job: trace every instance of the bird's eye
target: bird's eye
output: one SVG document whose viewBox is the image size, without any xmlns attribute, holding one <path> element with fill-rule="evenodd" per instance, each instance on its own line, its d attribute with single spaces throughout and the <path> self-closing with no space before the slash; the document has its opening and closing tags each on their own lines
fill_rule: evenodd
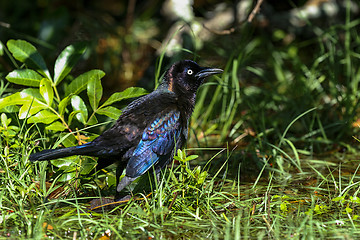
<svg viewBox="0 0 360 240">
<path fill-rule="evenodd" d="M 192 69 L 188 69 L 187 72 L 188 75 L 192 75 L 193 74 L 193 70 Z"/>
</svg>

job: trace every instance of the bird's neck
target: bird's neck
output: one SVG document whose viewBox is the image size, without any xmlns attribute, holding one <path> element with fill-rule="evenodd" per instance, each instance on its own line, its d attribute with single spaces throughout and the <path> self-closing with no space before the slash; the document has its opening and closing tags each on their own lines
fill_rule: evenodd
<svg viewBox="0 0 360 240">
<path fill-rule="evenodd" d="M 187 118 L 191 118 L 190 117 L 193 111 L 195 105 L 196 93 L 191 93 L 187 91 L 182 91 L 173 86 L 172 90 L 174 91 L 170 91 L 169 88 L 168 84 L 167 84 L 163 82 L 163 83 L 159 85 L 157 91 L 167 92 L 171 92 L 175 94 L 176 100 L 178 104 L 176 105 L 181 109 L 179 109 L 182 113 L 186 115 Z"/>
</svg>

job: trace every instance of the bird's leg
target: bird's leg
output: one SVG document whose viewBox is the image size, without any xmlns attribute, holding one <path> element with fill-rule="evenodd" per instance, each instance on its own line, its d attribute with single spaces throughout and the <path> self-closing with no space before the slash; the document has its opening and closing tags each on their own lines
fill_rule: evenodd
<svg viewBox="0 0 360 240">
<path fill-rule="evenodd" d="M 133 178 L 128 176 L 124 176 L 123 178 L 117 186 L 117 190 L 118 194 L 120 192 L 127 186 L 131 183 L 139 177 L 137 177 Z"/>
<path fill-rule="evenodd" d="M 117 184 L 117 188 L 115 198 L 115 202 L 123 201 L 127 201 L 131 199 L 131 195 L 129 194 L 120 194 L 121 191 L 132 182 L 139 177 L 132 178 L 127 176 L 124 176 L 122 180 Z"/>
<path fill-rule="evenodd" d="M 124 162 L 119 162 L 116 169 L 116 183 L 117 189 L 120 183 L 120 178 L 124 169 L 126 166 L 126 162 L 122 163 Z M 115 200 L 123 198 L 124 196 L 119 195 L 120 191 L 116 191 Z"/>
<path fill-rule="evenodd" d="M 119 163 L 118 164 L 116 170 L 116 185 L 117 187 L 120 181 L 120 178 L 124 169 L 126 165 L 126 164 L 121 162 Z"/>
</svg>

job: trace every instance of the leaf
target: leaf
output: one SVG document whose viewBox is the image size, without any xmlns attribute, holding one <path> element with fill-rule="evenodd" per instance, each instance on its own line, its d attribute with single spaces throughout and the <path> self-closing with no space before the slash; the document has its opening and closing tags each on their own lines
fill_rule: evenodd
<svg viewBox="0 0 360 240">
<path fill-rule="evenodd" d="M 87 125 L 91 125 L 90 126 L 98 123 L 98 121 L 95 115 L 91 115 L 93 116 L 88 120 Z"/>
<path fill-rule="evenodd" d="M 57 180 L 57 181 L 62 182 L 67 182 L 76 177 L 77 173 L 75 170 L 72 172 L 66 172 L 71 170 L 68 168 L 66 169 L 59 169 L 60 172 L 61 170 L 65 172 L 65 173 L 62 174 Z M 70 159 L 69 161 L 71 161 Z"/>
<path fill-rule="evenodd" d="M 338 196 L 340 197 L 336 197 L 331 200 L 337 202 L 339 202 L 337 201 L 344 202 L 344 196 Z"/>
<path fill-rule="evenodd" d="M 189 157 L 188 155 L 185 159 L 185 161 L 190 161 L 195 159 L 198 158 L 198 155 L 190 155 Z"/>
<path fill-rule="evenodd" d="M 8 125 L 11 121 L 11 118 L 9 123 L 8 120 L 8 119 L 6 114 L 4 113 L 2 113 L 0 119 L 1 117 L 1 126 L 2 126 L 6 129 L 7 129 Z"/>
<path fill-rule="evenodd" d="M 67 123 L 70 127 L 71 123 L 72 125 L 72 121 L 75 115 L 79 113 L 81 114 L 80 111 L 72 111 L 69 115 Z"/>
<path fill-rule="evenodd" d="M 43 78 L 40 83 L 40 90 L 39 88 L 40 93 L 45 100 L 48 106 L 52 106 L 51 105 L 53 101 L 54 94 L 50 80 Z"/>
<path fill-rule="evenodd" d="M 18 69 L 9 73 L 6 77 L 6 79 L 10 82 L 17 84 L 22 85 L 33 87 L 39 87 L 41 79 L 44 77 L 42 76 L 35 71 L 30 69 Z"/>
<path fill-rule="evenodd" d="M 44 60 L 35 47 L 31 44 L 26 41 L 22 40 L 9 40 L 7 43 L 7 47 L 14 57 L 16 59 L 21 62 L 25 63 L 28 67 L 33 69 L 37 71 L 45 77 L 46 77 L 51 80 L 51 77 Z"/>
<path fill-rule="evenodd" d="M 180 149 L 178 149 L 177 154 L 177 156 L 181 159 L 185 159 L 185 157 L 186 157 L 184 152 Z"/>
<path fill-rule="evenodd" d="M 63 116 L 64 114 L 69 101 L 71 99 L 72 95 L 71 95 L 69 96 L 68 96 L 61 100 L 58 106 L 58 111 L 60 116 Z"/>
<path fill-rule="evenodd" d="M 75 171 L 76 169 L 73 165 L 78 162 L 79 156 L 71 156 L 69 157 L 65 157 L 58 159 L 53 160 L 51 161 L 52 165 L 57 166 L 55 167 L 62 168 L 63 171 L 67 172 Z M 61 169 L 57 170 L 59 171 Z"/>
<path fill-rule="evenodd" d="M 93 78 L 89 80 L 87 87 L 87 93 L 91 107 L 95 112 L 98 107 L 98 105 L 101 99 L 103 91 L 100 78 Z"/>
<path fill-rule="evenodd" d="M 21 92 L 18 92 L 4 98 L 0 98 L 0 109 L 2 109 L 8 106 L 17 105 L 24 105 L 22 104 L 29 102 L 27 101 L 31 101 L 32 97 L 25 93 Z"/>
<path fill-rule="evenodd" d="M 84 102 L 78 95 L 75 95 L 71 97 L 71 104 L 74 110 L 74 113 L 77 120 L 84 124 L 86 124 L 86 123 L 88 116 L 88 111 L 86 106 Z"/>
<path fill-rule="evenodd" d="M 98 162 L 94 159 L 88 157 L 88 158 L 83 159 L 81 163 L 81 169 L 80 174 L 85 175 L 87 175 L 91 173 L 91 172 L 94 168 L 97 163 Z"/>
<path fill-rule="evenodd" d="M 73 80 L 71 82 L 66 89 L 65 94 L 66 95 L 74 94 L 78 94 L 82 91 L 86 89 L 88 84 L 89 80 L 94 79 L 101 79 L 105 74 L 103 71 L 99 70 L 92 70 L 82 74 Z"/>
<path fill-rule="evenodd" d="M 83 43 L 76 43 L 65 48 L 60 54 L 56 60 L 54 70 L 54 81 L 55 85 L 58 85 L 72 69 L 75 65 L 86 49 L 86 45 Z"/>
<path fill-rule="evenodd" d="M 122 111 L 114 107 L 110 106 L 107 107 L 98 109 L 96 112 L 96 113 L 101 115 L 105 115 L 113 119 L 118 119 L 122 112 Z"/>
<path fill-rule="evenodd" d="M 12 106 L 7 106 L 1 109 L 0 108 L 0 112 L 11 113 L 15 113 L 19 111 L 19 107 L 15 105 L 10 105 Z"/>
<path fill-rule="evenodd" d="M 57 121 L 56 121 L 51 124 L 45 127 L 46 130 L 50 130 L 56 132 L 64 131 L 66 128 L 61 122 Z"/>
<path fill-rule="evenodd" d="M 199 176 L 195 179 L 197 179 L 197 184 L 201 185 L 202 184 L 205 182 L 207 175 L 208 175 L 206 171 L 202 172 L 201 172 Z"/>
<path fill-rule="evenodd" d="M 347 214 L 348 213 L 350 213 L 354 210 L 352 208 L 348 207 L 347 206 L 345 210 Z"/>
<path fill-rule="evenodd" d="M 4 46 L 2 42 L 0 40 L 0 56 L 3 56 L 4 54 Z"/>
<path fill-rule="evenodd" d="M 280 206 L 280 210 L 286 212 L 288 211 L 287 204 L 286 200 L 285 202 L 281 203 Z"/>
<path fill-rule="evenodd" d="M 39 112 L 40 111 L 48 108 L 47 106 L 38 101 L 37 102 L 34 98 L 34 101 L 31 100 L 27 102 L 22 105 L 19 111 L 19 119 L 24 119 L 33 115 Z"/>
<path fill-rule="evenodd" d="M 130 87 L 123 91 L 112 94 L 108 100 L 103 103 L 102 107 L 110 105 L 116 102 L 131 98 L 138 97 L 146 94 L 147 92 L 145 89 L 136 87 Z"/>
<path fill-rule="evenodd" d="M 58 119 L 58 116 L 48 110 L 43 110 L 32 116 L 30 117 L 27 122 L 30 123 L 40 123 L 49 124 Z"/>
<path fill-rule="evenodd" d="M 58 144 L 61 144 L 66 147 L 69 147 L 74 146 L 77 141 L 74 135 L 73 134 L 65 133 L 60 133 L 60 143 Z"/>
<path fill-rule="evenodd" d="M 31 99 L 34 98 L 40 101 L 44 100 L 43 99 L 42 95 L 40 93 L 39 88 L 27 88 L 23 90 L 22 89 L 21 93 L 27 95 L 29 95 Z"/>
</svg>

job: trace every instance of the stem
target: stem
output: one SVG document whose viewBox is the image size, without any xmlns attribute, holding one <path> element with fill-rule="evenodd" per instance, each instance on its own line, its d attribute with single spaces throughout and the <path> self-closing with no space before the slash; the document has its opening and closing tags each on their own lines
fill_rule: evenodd
<svg viewBox="0 0 360 240">
<path fill-rule="evenodd" d="M 54 92 L 58 101 L 60 102 L 60 100 L 61 100 L 56 87 L 57 86 L 53 85 Z"/>
<path fill-rule="evenodd" d="M 72 131 L 68 125 L 62 117 L 56 110 L 51 107 L 48 106 L 51 111 L 55 113 L 55 115 L 59 116 L 58 117 L 65 126 L 69 131 L 71 134 L 72 132 Z"/>
<path fill-rule="evenodd" d="M 102 107 L 100 107 L 95 110 L 93 112 L 88 119 L 88 121 L 87 121 L 85 126 L 87 126 L 93 116 L 95 115 L 96 111 L 100 109 Z"/>
</svg>

